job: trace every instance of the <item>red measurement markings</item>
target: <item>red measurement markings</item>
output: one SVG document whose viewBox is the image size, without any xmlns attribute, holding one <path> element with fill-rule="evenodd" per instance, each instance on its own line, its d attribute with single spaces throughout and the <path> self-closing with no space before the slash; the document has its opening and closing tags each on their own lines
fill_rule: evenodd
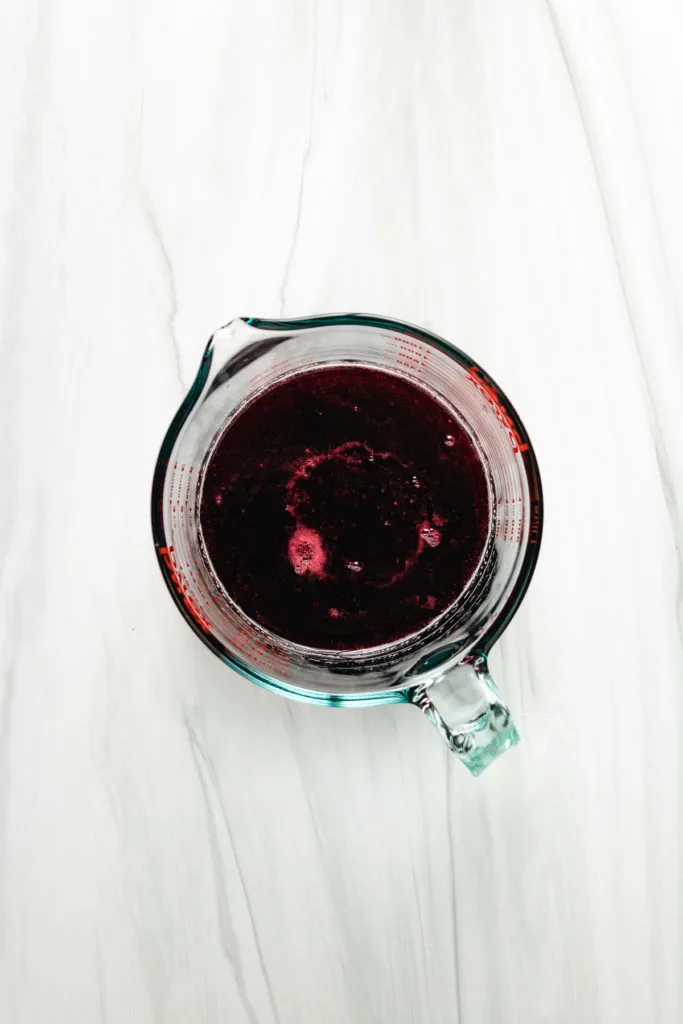
<svg viewBox="0 0 683 1024">
<path fill-rule="evenodd" d="M 498 523 L 496 529 L 496 539 L 500 539 L 504 542 L 511 542 L 520 543 L 522 536 L 522 521 L 505 520 L 501 523 Z"/>
<path fill-rule="evenodd" d="M 496 388 L 491 384 L 479 376 L 480 371 L 475 367 L 471 367 L 468 373 L 468 378 L 492 407 L 496 416 L 506 429 L 511 442 L 514 452 L 522 452 L 528 450 L 528 445 L 523 442 L 511 418 L 500 401 Z"/>
<path fill-rule="evenodd" d="M 204 632 L 211 633 L 211 626 L 208 620 L 189 592 L 175 560 L 173 546 L 169 548 L 163 547 L 159 549 L 159 553 L 163 559 L 173 582 L 186 607 L 194 619 Z"/>
<path fill-rule="evenodd" d="M 429 357 L 429 348 L 422 343 L 398 336 L 386 337 L 385 350 L 387 357 L 391 359 L 396 367 L 400 367 L 418 376 L 423 372 Z"/>
<path fill-rule="evenodd" d="M 250 383 L 251 389 L 250 399 L 256 396 L 266 389 L 277 379 L 285 373 L 294 369 L 290 360 L 282 360 L 271 366 L 256 374 L 252 379 Z"/>
<path fill-rule="evenodd" d="M 192 475 L 194 471 L 194 467 L 190 466 L 188 471 L 184 495 L 184 507 L 187 507 L 188 503 L 191 498 L 191 491 L 193 482 Z"/>
<path fill-rule="evenodd" d="M 496 523 L 495 538 L 504 542 L 513 542 L 520 543 L 522 538 L 523 521 L 523 497 L 499 501 L 499 517 Z"/>
<path fill-rule="evenodd" d="M 531 508 L 531 519 L 528 542 L 530 544 L 538 544 L 540 537 L 540 505 L 538 500 L 533 500 Z"/>
<path fill-rule="evenodd" d="M 420 373 L 421 353 L 421 346 L 406 339 L 401 339 L 399 346 L 399 350 L 396 359 L 396 365 L 404 367 L 414 373 Z"/>
<path fill-rule="evenodd" d="M 242 622 L 237 630 L 230 640 L 231 645 L 238 654 L 243 655 L 247 653 L 249 646 L 251 634 L 251 629 Z"/>
<path fill-rule="evenodd" d="M 231 644 L 238 654 L 254 666 L 262 668 L 272 673 L 274 668 L 283 669 L 288 663 L 288 658 L 274 650 L 268 643 L 263 641 L 254 633 L 253 628 L 243 622 L 231 639 Z"/>
</svg>

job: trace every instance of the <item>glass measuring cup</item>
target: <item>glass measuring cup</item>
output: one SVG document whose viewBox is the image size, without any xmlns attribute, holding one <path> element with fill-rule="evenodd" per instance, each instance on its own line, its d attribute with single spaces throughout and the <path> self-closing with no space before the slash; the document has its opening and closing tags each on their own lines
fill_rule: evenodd
<svg viewBox="0 0 683 1024">
<path fill-rule="evenodd" d="M 488 671 L 487 654 L 516 611 L 527 588 L 537 560 L 542 524 L 542 498 L 538 468 L 526 431 L 506 397 L 481 368 L 455 346 L 421 328 L 375 316 L 348 314 L 284 321 L 237 319 L 218 330 L 208 342 L 197 376 L 165 435 L 155 469 L 152 496 L 152 521 L 154 540 L 162 574 L 183 616 L 211 650 L 234 669 L 260 685 L 295 699 L 335 706 L 357 706 L 404 702 L 416 705 L 431 718 L 451 748 L 475 776 L 519 738 L 508 711 Z M 421 630 L 388 644 L 355 651 L 319 650 L 294 644 L 267 631 L 249 617 L 230 599 L 214 575 L 202 544 L 199 515 L 204 470 L 214 445 L 228 421 L 255 397 L 277 382 L 303 369 L 342 364 L 357 364 L 387 370 L 419 385 L 452 410 L 472 437 L 487 473 L 490 502 L 488 539 L 478 567 L 457 600 Z"/>
</svg>

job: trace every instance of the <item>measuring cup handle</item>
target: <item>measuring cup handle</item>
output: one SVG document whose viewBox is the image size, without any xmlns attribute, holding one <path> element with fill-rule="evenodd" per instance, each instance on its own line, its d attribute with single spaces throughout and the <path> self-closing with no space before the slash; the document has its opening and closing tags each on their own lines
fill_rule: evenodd
<svg viewBox="0 0 683 1024">
<path fill-rule="evenodd" d="M 519 742 L 519 736 L 512 721 L 508 707 L 502 700 L 488 669 L 487 658 L 482 652 L 468 657 L 433 681 L 417 688 L 412 699 L 428 716 L 436 726 L 450 747 L 473 775 L 477 776 L 498 756 Z"/>
</svg>

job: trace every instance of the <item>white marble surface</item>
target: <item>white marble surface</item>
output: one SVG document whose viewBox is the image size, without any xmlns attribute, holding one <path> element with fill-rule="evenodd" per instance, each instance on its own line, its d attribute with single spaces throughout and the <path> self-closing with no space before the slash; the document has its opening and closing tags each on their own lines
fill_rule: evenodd
<svg viewBox="0 0 683 1024">
<path fill-rule="evenodd" d="M 1 424 L 0 1019 L 5 1024 L 350 1024 L 679 1024 L 682 1019 L 683 671 L 681 612 L 683 306 L 683 10 L 679 0 L 383 0 L 197 0 L 192 4 L 147 0 L 26 0 L 4 5 L 0 43 L 0 403 Z M 543 550 L 532 590 L 492 659 L 525 741 L 476 781 L 469 777 L 424 718 L 404 706 L 342 712 L 292 704 L 231 675 L 188 631 L 165 591 L 152 551 L 148 510 L 150 478 L 161 436 L 190 382 L 210 331 L 235 315 L 277 316 L 343 310 L 378 312 L 423 324 L 461 343 L 509 392 L 533 436 L 544 476 L 547 516 Z"/>
</svg>

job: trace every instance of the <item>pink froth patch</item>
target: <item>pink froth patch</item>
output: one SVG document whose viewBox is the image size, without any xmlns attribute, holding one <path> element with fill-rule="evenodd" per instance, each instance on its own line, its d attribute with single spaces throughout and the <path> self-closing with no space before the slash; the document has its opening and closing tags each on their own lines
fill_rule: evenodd
<svg viewBox="0 0 683 1024">
<path fill-rule="evenodd" d="M 321 578 L 325 575 L 324 570 L 326 562 L 326 554 L 320 535 L 313 529 L 303 526 L 298 526 L 290 538 L 288 544 L 288 557 L 294 571 L 297 575 L 309 575 Z"/>
</svg>

